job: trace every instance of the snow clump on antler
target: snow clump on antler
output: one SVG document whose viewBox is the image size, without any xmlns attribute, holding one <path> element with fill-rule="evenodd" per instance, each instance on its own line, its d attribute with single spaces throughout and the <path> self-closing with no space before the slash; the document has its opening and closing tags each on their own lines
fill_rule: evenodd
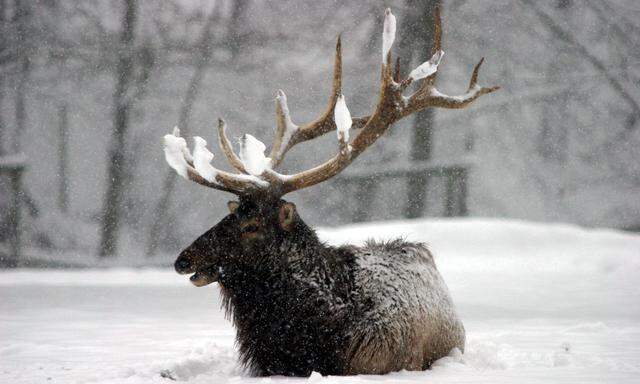
<svg viewBox="0 0 640 384">
<path fill-rule="evenodd" d="M 215 182 L 215 178 L 218 172 L 217 169 L 210 164 L 214 156 L 206 147 L 207 143 L 203 138 L 197 136 L 193 138 L 194 142 L 193 156 L 194 160 L 193 162 L 195 170 L 206 180 L 210 182 Z"/>
<path fill-rule="evenodd" d="M 439 50 L 427 61 L 423 63 L 410 72 L 409 76 L 413 81 L 422 79 L 432 75 L 437 72 L 438 66 L 444 54 L 443 50 Z"/>
<path fill-rule="evenodd" d="M 334 118 L 337 129 L 337 133 L 338 139 L 341 143 L 347 143 L 349 140 L 349 130 L 352 125 L 352 118 L 350 112 L 347 107 L 345 100 L 344 95 L 341 94 L 338 98 L 335 106 L 334 113 Z"/>
<path fill-rule="evenodd" d="M 185 139 L 181 137 L 179 129 L 175 127 L 172 134 L 168 134 L 163 137 L 163 143 L 165 158 L 170 167 L 176 171 L 176 173 L 188 180 L 188 164 L 185 158 L 187 153 L 190 156 Z"/>
<path fill-rule="evenodd" d="M 396 31 L 396 18 L 391 12 L 390 8 L 385 9 L 385 17 L 383 25 L 383 39 L 382 64 L 386 63 L 387 58 L 395 39 Z"/>
<path fill-rule="evenodd" d="M 263 155 L 266 148 L 265 144 L 250 134 L 245 134 L 239 139 L 240 145 L 240 149 L 239 156 L 247 172 L 252 175 L 259 176 L 267 169 L 270 163 L 271 159 Z"/>
</svg>

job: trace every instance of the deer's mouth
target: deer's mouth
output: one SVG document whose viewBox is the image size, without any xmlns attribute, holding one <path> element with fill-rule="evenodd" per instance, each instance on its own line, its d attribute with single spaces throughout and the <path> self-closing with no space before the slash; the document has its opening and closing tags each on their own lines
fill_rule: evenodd
<svg viewBox="0 0 640 384">
<path fill-rule="evenodd" d="M 211 266 L 197 271 L 190 277 L 190 282 L 197 287 L 205 286 L 217 281 L 220 275 L 219 269 L 215 266 Z"/>
</svg>

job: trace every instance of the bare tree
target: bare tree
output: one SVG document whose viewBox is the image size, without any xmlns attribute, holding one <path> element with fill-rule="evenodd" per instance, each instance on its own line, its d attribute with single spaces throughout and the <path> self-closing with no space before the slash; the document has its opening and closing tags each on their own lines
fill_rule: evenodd
<svg viewBox="0 0 640 384">
<path fill-rule="evenodd" d="M 58 132 L 59 140 L 58 179 L 59 177 L 58 190 L 58 206 L 62 213 L 67 213 L 69 204 L 68 197 L 68 160 L 69 144 L 68 140 L 69 136 L 68 131 L 68 109 L 66 104 L 59 105 L 58 114 L 58 122 L 59 128 Z"/>
<path fill-rule="evenodd" d="M 99 253 L 102 257 L 114 255 L 116 251 L 118 232 L 120 222 L 122 193 L 125 175 L 125 140 L 129 126 L 132 98 L 132 90 L 134 83 L 134 48 L 137 17 L 137 0 L 125 0 L 125 4 L 119 41 L 118 60 L 115 76 L 116 84 L 113 97 L 113 134 L 108 156 L 108 182 L 106 196 L 104 202 L 102 222 L 102 235 Z"/>
<path fill-rule="evenodd" d="M 12 142 L 12 148 L 13 152 L 19 152 L 21 148 L 21 138 L 27 123 L 26 90 L 28 81 L 30 76 L 31 66 L 30 51 L 29 47 L 30 43 L 28 39 L 31 11 L 25 0 L 17 0 L 15 3 L 15 9 L 13 22 L 16 26 L 17 38 L 17 45 L 22 48 L 16 51 L 17 55 L 18 71 L 18 83 L 15 89 L 15 129 Z"/>
<path fill-rule="evenodd" d="M 0 71 L 0 157 L 4 151 L 4 138 L 6 134 L 6 127 L 2 111 L 4 98 L 5 94 L 4 85 L 4 71 Z M 6 0 L 0 0 L 0 33 L 5 35 L 7 30 L 6 19 Z M 2 56 L 7 48 L 5 42 L 0 42 L 0 56 Z M 0 68 L 2 68 L 2 64 L 0 59 Z"/>
<path fill-rule="evenodd" d="M 399 41 L 401 59 L 410 67 L 416 62 L 423 61 L 435 53 L 431 51 L 434 40 L 434 11 L 442 7 L 442 0 L 407 0 L 405 5 L 404 22 Z M 431 158 L 434 123 L 434 110 L 428 109 L 416 113 L 413 120 L 410 155 L 411 161 L 425 161 Z M 407 194 L 409 198 L 404 215 L 411 218 L 420 217 L 424 211 L 426 198 L 425 192 L 428 176 L 427 174 L 414 173 L 408 179 L 408 190 Z"/>
<path fill-rule="evenodd" d="M 631 110 L 627 123 L 627 129 L 634 129 L 637 123 L 640 119 L 640 104 L 632 94 L 620 80 L 613 74 L 608 69 L 607 65 L 595 55 L 591 52 L 589 47 L 583 43 L 569 31 L 565 30 L 555 19 L 545 12 L 538 2 L 529 0 L 521 0 L 526 5 L 530 7 L 548 29 L 553 33 L 556 38 L 572 47 L 577 53 L 588 61 L 609 83 L 611 87 L 628 105 Z M 602 14 L 598 7 L 592 7 L 601 18 Z M 563 5 L 565 8 L 571 4 Z"/>
</svg>

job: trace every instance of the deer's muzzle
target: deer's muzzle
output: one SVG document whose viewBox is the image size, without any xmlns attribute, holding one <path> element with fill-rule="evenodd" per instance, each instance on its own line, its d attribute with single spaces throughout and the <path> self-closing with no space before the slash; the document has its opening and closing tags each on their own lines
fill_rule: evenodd
<svg viewBox="0 0 640 384">
<path fill-rule="evenodd" d="M 218 281 L 219 276 L 219 272 L 216 267 L 211 267 L 205 269 L 201 271 L 198 271 L 191 276 L 190 280 L 192 284 L 198 287 L 201 287 L 212 283 Z"/>
</svg>

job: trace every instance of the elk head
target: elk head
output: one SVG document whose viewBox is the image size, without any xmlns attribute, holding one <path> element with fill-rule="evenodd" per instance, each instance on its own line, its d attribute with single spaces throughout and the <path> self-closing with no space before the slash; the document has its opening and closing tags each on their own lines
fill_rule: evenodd
<svg viewBox="0 0 640 384">
<path fill-rule="evenodd" d="M 219 280 L 224 271 L 245 264 L 260 263 L 265 262 L 259 258 L 266 254 L 278 254 L 269 250 L 277 249 L 283 241 L 294 238 L 308 229 L 298 218 L 294 204 L 280 200 L 271 204 L 257 203 L 251 199 L 243 199 L 239 202 L 235 201 L 228 202 L 229 214 L 180 253 L 174 264 L 175 270 L 181 274 L 193 274 L 190 279 L 195 286 L 203 286 Z"/>
<path fill-rule="evenodd" d="M 197 286 L 216 280 L 216 271 L 202 271 L 216 264 L 219 257 L 233 259 L 247 252 L 248 247 L 255 246 L 265 239 L 277 239 L 276 233 L 284 233 L 287 219 L 294 216 L 296 211 L 280 199 L 284 195 L 322 182 L 340 173 L 389 129 L 398 120 L 429 107 L 452 109 L 464 108 L 481 96 L 496 91 L 499 87 L 483 87 L 477 84 L 478 74 L 483 59 L 474 67 L 467 91 L 460 95 L 449 96 L 439 91 L 435 85 L 438 67 L 443 55 L 441 48 L 441 23 L 439 9 L 435 13 L 434 43 L 431 58 L 410 72 L 407 77 L 402 78 L 399 62 L 392 68 L 391 48 L 395 39 L 396 25 L 395 16 L 386 8 L 383 31 L 383 45 L 380 86 L 377 105 L 371 115 L 352 118 L 346 105 L 342 90 L 342 69 L 341 38 L 338 36 L 335 52 L 333 82 L 328 106 L 322 115 L 310 123 L 298 125 L 292 121 L 284 91 L 278 90 L 276 98 L 276 123 L 275 136 L 268 158 L 264 153 L 266 146 L 249 134 L 240 139 L 239 157 L 234 151 L 225 131 L 226 125 L 221 118 L 218 122 L 218 141 L 223 153 L 237 173 L 226 172 L 211 165 L 213 155 L 206 147 L 206 140 L 195 136 L 192 154 L 176 128 L 173 133 L 164 137 L 165 158 L 169 165 L 181 176 L 204 186 L 236 194 L 240 197 L 240 203 L 232 203 L 232 213 L 202 236 L 181 254 L 176 263 L 177 271 L 183 273 L 197 273 L 191 278 Z M 277 170 L 287 152 L 296 145 L 336 130 L 338 146 L 336 155 L 314 168 L 290 175 L 280 174 Z M 419 83 L 414 92 L 406 97 L 404 93 L 414 81 Z M 357 135 L 350 141 L 350 129 L 358 131 Z"/>
</svg>

